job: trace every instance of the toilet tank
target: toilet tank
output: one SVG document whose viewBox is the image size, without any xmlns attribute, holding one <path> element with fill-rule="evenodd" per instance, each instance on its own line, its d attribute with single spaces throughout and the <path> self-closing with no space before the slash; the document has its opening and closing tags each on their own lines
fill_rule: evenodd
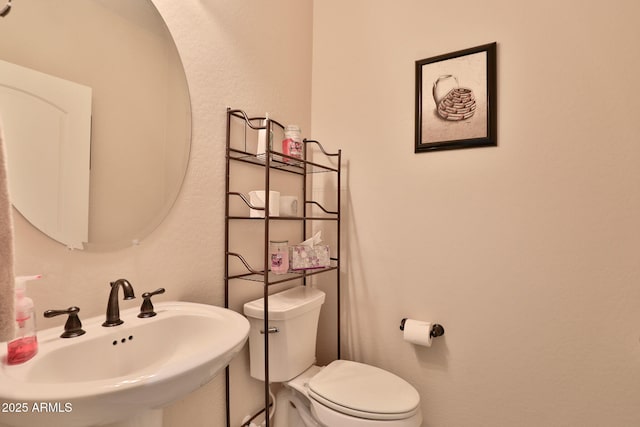
<svg viewBox="0 0 640 427">
<path fill-rule="evenodd" d="M 268 312 L 269 328 L 278 332 L 269 333 L 269 382 L 286 382 L 303 372 L 315 362 L 316 338 L 320 309 L 325 299 L 324 292 L 308 286 L 298 286 L 282 292 L 270 295 L 268 299 Z M 250 373 L 252 377 L 264 381 L 264 333 L 260 332 L 264 330 L 264 298 L 245 303 L 244 308 L 244 314 L 248 317 L 250 324 L 249 342 L 250 352 Z"/>
</svg>

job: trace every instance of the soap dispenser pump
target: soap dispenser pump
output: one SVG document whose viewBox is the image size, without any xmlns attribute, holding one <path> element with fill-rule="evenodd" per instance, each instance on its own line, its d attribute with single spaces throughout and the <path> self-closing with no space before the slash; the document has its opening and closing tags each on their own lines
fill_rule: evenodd
<svg viewBox="0 0 640 427">
<path fill-rule="evenodd" d="M 15 330 L 15 338 L 7 343 L 7 364 L 12 365 L 23 363 L 34 357 L 38 350 L 38 345 L 35 321 L 34 304 L 31 298 L 26 296 L 26 282 L 31 280 L 40 279 L 42 275 L 34 276 L 19 276 L 15 278 L 15 317 L 16 321 Z"/>
</svg>

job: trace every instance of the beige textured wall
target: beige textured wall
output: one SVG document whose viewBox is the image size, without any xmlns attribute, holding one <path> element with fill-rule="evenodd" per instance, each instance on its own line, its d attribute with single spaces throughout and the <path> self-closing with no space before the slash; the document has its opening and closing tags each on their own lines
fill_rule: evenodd
<svg viewBox="0 0 640 427">
<path fill-rule="evenodd" d="M 284 122 L 297 123 L 308 132 L 310 125 L 311 39 L 311 1 L 287 0 L 277 2 L 200 0 L 187 1 L 153 0 L 174 36 L 185 67 L 190 88 L 193 112 L 193 142 L 189 168 L 181 194 L 168 217 L 140 246 L 103 253 L 72 252 L 45 237 L 20 218 L 16 218 L 16 274 L 42 273 L 45 277 L 29 289 L 38 313 L 51 308 L 65 308 L 75 304 L 81 308 L 81 319 L 104 314 L 110 282 L 123 276 L 131 281 L 138 295 L 145 291 L 164 286 L 167 291 L 159 300 L 182 300 L 224 305 L 224 149 L 227 106 L 242 108 L 253 114 L 270 113 Z M 220 376 L 211 383 L 165 411 L 165 426 L 224 426 L 224 376 Z M 62 327 L 62 320 L 37 317 L 39 328 Z M 121 309 L 140 305 L 139 297 L 132 301 L 120 301 Z"/>
<path fill-rule="evenodd" d="M 636 24 L 640 3 L 628 0 L 605 2 L 554 1 L 514 2 L 505 0 L 444 2 L 429 0 L 387 1 L 314 1 L 314 38 L 312 124 L 314 137 L 334 141 L 343 148 L 346 161 L 346 287 L 349 300 L 345 307 L 348 357 L 383 367 L 402 376 L 419 388 L 426 426 L 640 426 L 640 308 L 640 262 L 640 187 L 639 105 L 628 97 L 640 91 L 640 27 Z M 498 41 L 498 147 L 414 154 L 414 60 Z M 430 348 L 416 348 L 403 341 L 397 325 L 403 316 L 442 322 L 447 333 Z"/>
<path fill-rule="evenodd" d="M 639 245 L 638 219 L 640 208 L 637 104 L 630 103 L 625 93 L 638 93 L 637 5 L 629 0 L 585 6 L 577 1 L 518 4 L 502 0 L 461 3 L 321 0 L 314 5 L 313 136 L 343 147 L 347 162 L 345 173 L 346 288 L 349 301 L 345 310 L 347 356 L 389 369 L 410 380 L 420 390 L 427 426 L 636 426 L 640 421 L 636 407 L 640 377 Z M 38 311 L 78 304 L 86 317 L 104 312 L 109 280 L 128 277 L 139 292 L 161 286 L 168 288 L 164 298 L 222 304 L 223 248 L 224 108 L 231 104 L 258 113 L 265 111 L 310 129 L 310 3 L 291 0 L 278 2 L 188 1 L 154 0 L 175 36 L 187 72 L 194 110 L 194 146 L 184 189 L 168 219 L 140 247 L 100 254 L 69 252 L 19 221 L 16 225 L 17 274 L 42 273 L 47 277 L 31 288 Z M 498 41 L 499 97 L 499 147 L 413 155 L 413 60 L 494 41 Z M 168 410 L 165 425 L 221 425 L 224 411 L 223 380 L 218 379 Z M 415 348 L 402 341 L 396 325 L 402 316 L 439 320 L 448 331 L 431 349 Z M 39 318 L 41 327 L 57 326 L 59 321 Z M 138 305 L 127 300 L 121 308 Z"/>
</svg>

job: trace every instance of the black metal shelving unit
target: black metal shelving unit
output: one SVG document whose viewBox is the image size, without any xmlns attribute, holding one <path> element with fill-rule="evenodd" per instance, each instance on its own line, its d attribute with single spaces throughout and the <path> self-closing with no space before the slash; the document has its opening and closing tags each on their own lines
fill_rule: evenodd
<svg viewBox="0 0 640 427">
<path fill-rule="evenodd" d="M 226 150 L 225 215 L 225 307 L 230 309 L 230 283 L 239 280 L 247 280 L 261 283 L 263 287 L 264 309 L 264 331 L 269 329 L 268 303 L 270 286 L 300 280 L 306 285 L 307 279 L 315 275 L 335 272 L 337 299 L 337 357 L 340 358 L 340 214 L 341 150 L 329 154 L 317 140 L 304 139 L 303 159 L 288 156 L 267 146 L 264 154 L 258 155 L 247 151 L 247 138 L 252 132 L 261 130 L 269 137 L 275 128 L 285 129 L 282 124 L 268 117 L 250 117 L 242 110 L 227 108 Z M 335 249 L 332 253 L 330 266 L 321 269 L 305 270 L 276 275 L 269 271 L 269 253 L 270 227 L 274 221 L 286 221 L 300 226 L 304 239 L 308 238 L 308 225 L 314 221 L 327 221 L 336 223 Z M 269 193 L 273 173 L 288 173 L 295 179 L 299 179 L 302 190 L 302 216 L 271 216 L 268 208 L 253 206 L 246 195 L 231 188 L 231 164 L 239 161 L 264 170 L 264 178 L 261 184 L 265 191 L 265 206 L 269 207 Z M 230 251 L 230 223 L 237 221 L 260 221 L 264 228 L 263 263 L 258 269 L 251 265 L 242 254 Z M 336 211 L 328 210 L 318 202 L 309 199 L 307 176 L 318 173 L 335 173 L 337 181 L 336 196 Z M 270 404 L 269 381 L 269 333 L 264 333 L 265 368 L 264 408 L 253 417 L 265 411 L 266 427 L 270 425 L 268 410 Z M 264 218 L 230 214 L 230 203 L 233 198 L 241 200 L 249 209 L 264 210 Z M 230 367 L 226 368 L 226 411 L 227 427 L 231 427 L 230 414 Z M 233 133 L 236 127 L 231 125 L 238 125 L 243 131 L 244 147 L 232 147 Z M 230 273 L 230 260 L 239 260 L 246 270 L 239 273 Z M 314 157 L 320 157 L 322 162 L 311 161 L 310 154 L 313 147 Z"/>
</svg>

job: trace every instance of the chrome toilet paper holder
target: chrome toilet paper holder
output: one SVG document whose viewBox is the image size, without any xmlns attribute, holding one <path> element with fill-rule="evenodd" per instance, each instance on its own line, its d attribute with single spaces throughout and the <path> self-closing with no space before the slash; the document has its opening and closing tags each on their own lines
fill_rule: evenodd
<svg viewBox="0 0 640 427">
<path fill-rule="evenodd" d="M 434 338 L 437 337 L 444 335 L 445 330 L 443 326 L 439 324 L 434 323 L 431 328 L 430 332 L 430 336 Z M 404 331 L 405 322 L 409 319 L 406 318 L 401 319 L 400 327 L 400 331 Z"/>
</svg>

